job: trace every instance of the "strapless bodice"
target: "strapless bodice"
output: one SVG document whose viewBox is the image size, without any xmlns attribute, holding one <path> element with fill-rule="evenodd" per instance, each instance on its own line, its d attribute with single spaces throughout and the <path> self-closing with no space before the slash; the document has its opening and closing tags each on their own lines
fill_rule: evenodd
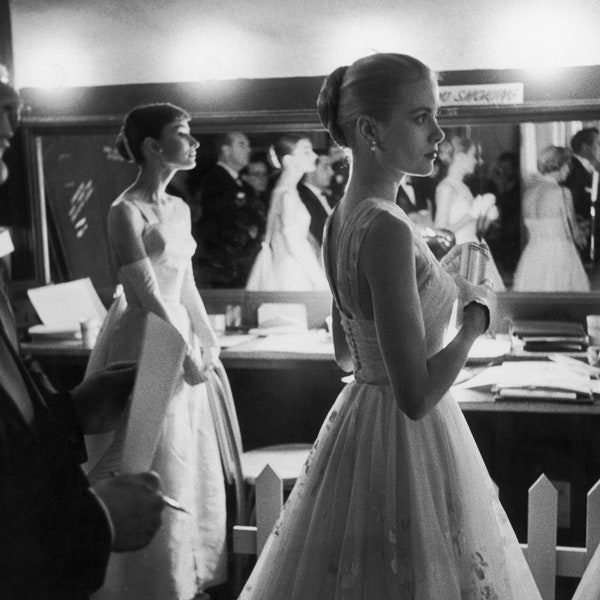
<svg viewBox="0 0 600 600">
<path fill-rule="evenodd" d="M 179 302 L 185 272 L 190 260 L 196 250 L 196 243 L 191 235 L 182 226 L 182 222 L 163 223 L 158 222 L 147 224 L 143 236 L 144 247 L 153 267 L 161 295 L 165 302 Z M 129 305 L 134 305 L 138 303 L 134 290 L 130 289 L 130 285 L 126 278 L 120 278 Z"/>
</svg>

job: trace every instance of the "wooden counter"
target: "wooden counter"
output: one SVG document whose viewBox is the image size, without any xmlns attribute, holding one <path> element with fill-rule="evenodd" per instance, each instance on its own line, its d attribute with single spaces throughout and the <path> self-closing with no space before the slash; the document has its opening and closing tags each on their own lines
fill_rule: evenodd
<svg viewBox="0 0 600 600">
<path fill-rule="evenodd" d="M 331 373 L 340 380 L 347 375 L 337 367 L 333 357 L 333 346 L 324 330 L 316 330 L 304 335 L 284 335 L 264 337 L 246 334 L 225 335 L 220 338 L 222 342 L 221 359 L 226 369 L 284 371 L 296 369 L 321 369 Z M 495 400 L 491 394 L 477 390 L 452 388 L 452 393 L 464 411 L 523 413 L 600 415 L 600 399 L 590 404 L 533 401 Z M 49 342 L 21 343 L 22 354 L 30 354 L 48 364 L 59 367 L 72 368 L 85 367 L 91 350 L 82 346 L 81 341 L 53 341 Z M 525 357 L 522 353 L 518 355 L 506 355 L 507 360 L 527 360 L 543 358 L 541 354 L 528 353 Z M 483 362 L 478 356 L 474 362 L 475 368 Z"/>
<path fill-rule="evenodd" d="M 495 401 L 491 394 L 473 390 L 453 388 L 453 394 L 459 403 L 492 477 L 500 489 L 500 497 L 521 541 L 526 537 L 527 489 L 542 472 L 551 479 L 569 487 L 563 508 L 563 527 L 559 529 L 559 543 L 583 545 L 585 530 L 584 514 L 587 490 L 600 478 L 600 402 L 582 404 L 535 401 Z M 222 360 L 227 370 L 234 395 L 244 446 L 247 450 L 271 443 L 313 442 L 331 406 L 344 385 L 342 378 L 346 376 L 335 363 L 331 343 L 321 333 L 301 340 L 281 337 L 275 340 L 255 337 L 223 339 Z M 90 351 L 77 342 L 23 343 L 22 352 L 33 354 L 43 365 L 51 379 L 69 388 L 81 380 Z M 472 357 L 473 369 L 486 366 L 485 357 Z"/>
</svg>

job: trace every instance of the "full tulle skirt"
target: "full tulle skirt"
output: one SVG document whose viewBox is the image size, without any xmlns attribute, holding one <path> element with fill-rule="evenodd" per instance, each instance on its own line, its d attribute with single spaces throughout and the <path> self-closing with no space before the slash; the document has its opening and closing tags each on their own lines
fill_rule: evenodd
<svg viewBox="0 0 600 600">
<path fill-rule="evenodd" d="M 241 595 L 239 600 L 365 600 L 533 600 L 541 598 L 461 410 L 450 395 L 445 396 L 427 416 L 417 422 L 409 420 L 397 407 L 390 386 L 352 382 L 344 388 L 327 418 L 302 473 Z"/>
</svg>

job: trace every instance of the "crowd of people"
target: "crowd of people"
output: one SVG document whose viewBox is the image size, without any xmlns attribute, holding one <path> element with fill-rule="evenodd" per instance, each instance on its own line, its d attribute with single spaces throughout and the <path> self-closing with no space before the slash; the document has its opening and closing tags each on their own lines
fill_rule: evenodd
<svg viewBox="0 0 600 600">
<path fill-rule="evenodd" d="M 399 185 L 396 202 L 418 227 L 436 254 L 441 236 L 447 236 L 449 243 L 480 242 L 487 246 L 491 257 L 487 275 L 497 291 L 514 288 L 522 290 L 523 278 L 515 285 L 515 274 L 522 254 L 527 246 L 530 233 L 523 211 L 528 186 L 535 185 L 537 178 L 521 173 L 519 155 L 514 150 L 504 150 L 488 165 L 482 160 L 483 149 L 479 143 L 461 133 L 452 132 L 440 145 L 431 174 L 424 177 L 404 176 Z M 287 177 L 274 150 L 285 136 L 272 144 L 253 150 L 248 136 L 241 132 L 230 132 L 214 138 L 217 161 L 199 176 L 196 194 L 173 192 L 188 201 L 192 212 L 192 231 L 198 247 L 193 260 L 195 276 L 202 287 L 284 290 L 323 290 L 323 279 L 319 274 L 318 281 L 304 275 L 282 281 L 280 276 L 269 276 L 273 266 L 266 267 L 267 246 L 273 251 L 272 228 L 279 217 L 269 213 L 278 183 Z M 315 155 L 295 186 L 309 217 L 308 232 L 295 232 L 295 241 L 302 239 L 302 246 L 286 243 L 288 258 L 310 273 L 314 271 L 313 254 L 320 260 L 324 222 L 343 194 L 349 175 L 349 161 L 331 147 L 314 149 Z M 568 176 L 558 182 L 561 188 L 568 188 L 572 197 L 564 210 L 572 216 L 569 225 L 583 265 L 594 263 L 598 256 L 599 217 L 594 221 L 594 257 L 590 255 L 591 232 L 590 199 L 591 174 L 600 166 L 600 154 L 597 129 L 583 128 L 574 135 L 571 144 Z M 535 291 L 560 291 L 573 289 L 556 280 L 552 289 L 550 280 Z M 312 254 L 299 250 L 306 242 L 314 248 Z M 280 247 L 274 254 L 277 260 L 282 256 Z M 298 225 L 307 219 L 303 210 Z M 575 289 L 585 289 L 581 282 Z"/>
<path fill-rule="evenodd" d="M 334 70 L 323 83 L 317 102 L 320 118 L 334 143 L 346 150 L 350 167 L 342 198 L 331 198 L 335 174 L 330 153 L 316 153 L 306 135 L 282 134 L 267 156 L 253 155 L 247 135 L 232 131 L 215 140 L 219 159 L 187 202 L 168 190 L 176 174 L 194 169 L 199 144 L 190 131 L 190 114 L 169 103 L 136 106 L 125 118 L 116 143 L 122 157 L 138 166 L 137 178 L 112 203 L 107 220 L 110 249 L 123 290 L 110 309 L 82 383 L 70 393 L 56 394 L 37 367 L 22 362 L 8 297 L 0 293 L 0 461 L 1 587 L 3 597 L 70 600 L 101 599 L 189 600 L 208 597 L 206 590 L 227 578 L 226 494 L 207 382 L 220 367 L 219 345 L 195 282 L 192 259 L 201 243 L 200 257 L 213 283 L 258 289 L 330 289 L 332 296 L 332 334 L 337 365 L 354 375 L 334 403 L 285 508 L 239 598 L 243 600 L 462 598 L 540 599 L 536 584 L 461 410 L 449 391 L 476 338 L 488 330 L 496 312 L 497 269 L 479 286 L 460 276 L 460 243 L 484 239 L 501 214 L 515 177 L 495 172 L 493 192 L 474 193 L 466 183 L 478 160 L 478 146 L 465 138 L 447 140 L 437 121 L 439 93 L 435 72 L 408 55 L 380 53 Z M 151 313 L 172 325 L 186 343 L 183 367 L 167 406 L 150 472 L 113 476 L 90 485 L 78 464 L 98 459 L 97 438 L 123 427 L 145 320 Z M 516 272 L 526 274 L 545 256 L 544 233 L 550 230 L 568 253 L 571 270 L 583 281 L 577 247 L 588 253 L 590 186 L 600 158 L 600 134 L 595 128 L 573 138 L 573 157 L 566 148 L 550 147 L 540 154 L 540 176 L 526 192 L 522 207 L 527 241 Z M 432 254 L 411 214 L 425 211 L 435 226 L 451 230 L 458 244 L 440 261 Z M 0 159 L 8 148 L 18 123 L 20 103 L 15 90 L 0 83 Z M 600 558 L 583 579 L 577 600 L 597 598 Z M 170 495 L 182 502 L 191 512 L 163 510 Z M 431 194 L 418 209 L 418 190 Z M 0 160 L 0 184 L 9 176 Z M 86 454 L 82 434 L 90 436 Z"/>
</svg>

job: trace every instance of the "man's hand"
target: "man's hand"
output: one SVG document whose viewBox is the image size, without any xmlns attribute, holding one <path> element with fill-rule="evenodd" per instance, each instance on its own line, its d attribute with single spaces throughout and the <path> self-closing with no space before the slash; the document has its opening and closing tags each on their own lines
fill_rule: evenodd
<svg viewBox="0 0 600 600">
<path fill-rule="evenodd" d="M 99 481 L 92 488 L 108 510 L 114 530 L 113 551 L 118 552 L 134 551 L 142 548 L 149 544 L 161 524 L 161 514 L 165 504 L 162 499 L 159 476 L 154 471 L 138 474 L 118 475 Z"/>
<path fill-rule="evenodd" d="M 104 433 L 113 430 L 122 414 L 125 405 L 132 390 L 136 372 L 136 364 L 131 362 L 125 363 L 112 363 L 107 368 L 88 377 L 72 391 L 74 406 L 85 434 Z"/>
</svg>

